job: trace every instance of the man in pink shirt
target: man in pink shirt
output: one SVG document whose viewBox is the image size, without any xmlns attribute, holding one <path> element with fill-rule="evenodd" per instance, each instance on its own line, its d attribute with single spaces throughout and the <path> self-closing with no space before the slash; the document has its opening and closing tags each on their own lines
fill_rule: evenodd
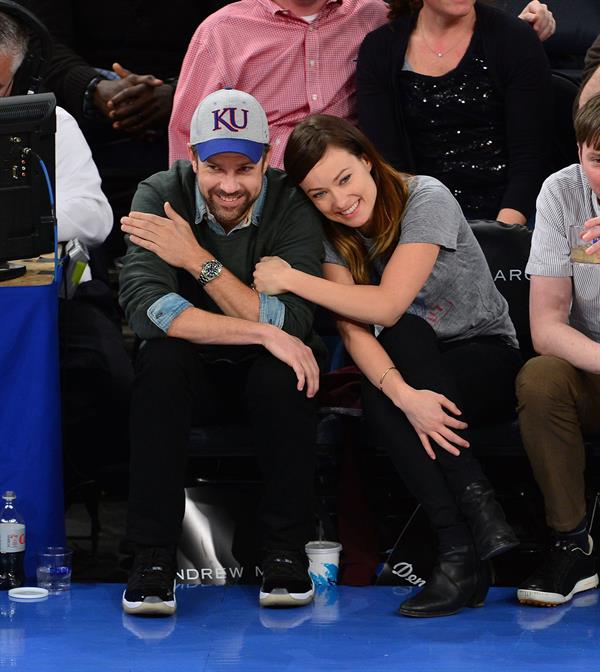
<svg viewBox="0 0 600 672">
<path fill-rule="evenodd" d="M 282 168 L 283 152 L 289 135 L 296 124 L 312 113 L 326 113 L 355 121 L 355 72 L 358 49 L 366 34 L 382 25 L 387 19 L 388 5 L 382 0 L 240 0 L 222 8 L 203 21 L 193 36 L 183 63 L 175 95 L 169 130 L 169 162 L 187 158 L 188 134 L 192 115 L 199 101 L 209 94 L 224 87 L 230 87 L 250 93 L 259 100 L 267 115 L 273 151 L 270 166 Z M 555 30 L 551 12 L 537 0 L 531 0 L 519 17 L 531 23 L 542 40 Z"/>
<path fill-rule="evenodd" d="M 388 6 L 381 0 L 242 0 L 231 4 L 213 14 L 200 24 L 189 45 L 178 83 L 169 130 L 169 161 L 186 157 L 190 120 L 199 100 L 215 90 L 230 87 L 249 92 L 260 101 L 267 114 L 273 151 L 270 164 L 281 168 L 284 148 L 291 130 L 310 113 L 323 112 L 350 119 L 354 118 L 355 73 L 358 48 L 366 34 L 385 23 Z"/>
</svg>

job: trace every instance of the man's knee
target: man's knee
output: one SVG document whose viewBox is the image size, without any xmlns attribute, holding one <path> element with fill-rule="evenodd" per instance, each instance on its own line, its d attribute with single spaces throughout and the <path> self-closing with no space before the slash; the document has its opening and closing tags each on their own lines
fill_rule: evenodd
<svg viewBox="0 0 600 672">
<path fill-rule="evenodd" d="M 172 380 L 178 380 L 190 370 L 190 362 L 195 356 L 194 345 L 184 340 L 173 338 L 147 340 L 140 348 L 135 361 L 135 372 L 137 380 L 148 377 L 158 377 L 166 382 Z"/>
<path fill-rule="evenodd" d="M 563 404 L 571 398 L 575 404 L 575 390 L 579 374 L 576 368 L 566 361 L 556 356 L 536 356 L 525 363 L 517 377 L 516 390 L 520 410 L 535 407 L 540 409 L 552 406 L 557 403 Z"/>
<path fill-rule="evenodd" d="M 265 354 L 257 359 L 249 374 L 247 384 L 250 398 L 263 401 L 271 406 L 285 405 L 291 402 L 303 403 L 306 399 L 306 385 L 302 391 L 298 391 L 298 378 L 293 368 L 286 364 L 269 353 Z M 309 400 L 310 404 L 314 403 L 314 400 Z"/>
</svg>

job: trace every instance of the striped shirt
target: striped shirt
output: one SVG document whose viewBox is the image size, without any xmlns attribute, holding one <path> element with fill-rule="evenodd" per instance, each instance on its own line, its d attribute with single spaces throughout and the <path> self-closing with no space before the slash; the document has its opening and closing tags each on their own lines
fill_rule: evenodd
<svg viewBox="0 0 600 672">
<path fill-rule="evenodd" d="M 569 324 L 596 342 L 600 342 L 600 264 L 586 263 L 571 263 L 570 258 L 569 229 L 571 225 L 582 226 L 588 219 L 600 216 L 600 205 L 597 197 L 591 189 L 580 164 L 573 164 L 550 176 L 544 183 L 537 200 L 536 224 L 533 235 L 530 256 L 525 272 L 534 276 L 557 277 L 572 277 L 572 303 L 569 318 Z"/>
<path fill-rule="evenodd" d="M 270 140 L 273 150 L 270 165 L 282 168 L 285 143 L 294 126 L 311 113 L 327 113 L 355 121 L 355 72 L 358 49 L 365 35 L 386 22 L 387 6 L 382 0 L 328 0 L 313 22 L 308 22 L 290 13 L 271 0 L 242 0 L 228 5 L 213 14 L 199 25 L 189 45 L 178 82 L 169 129 L 169 160 L 185 159 L 191 119 L 196 106 L 206 95 L 224 87 L 231 87 L 248 92 L 258 99 L 266 112 L 270 127 Z"/>
</svg>

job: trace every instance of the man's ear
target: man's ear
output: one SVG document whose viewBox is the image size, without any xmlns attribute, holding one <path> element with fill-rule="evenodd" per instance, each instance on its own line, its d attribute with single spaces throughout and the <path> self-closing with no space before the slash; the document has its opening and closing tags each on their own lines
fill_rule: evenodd
<svg viewBox="0 0 600 672">
<path fill-rule="evenodd" d="M 269 147 L 269 148 L 263 158 L 262 173 L 265 174 L 269 166 L 270 160 L 272 153 L 272 147 Z"/>
<path fill-rule="evenodd" d="M 197 155 L 195 151 L 192 147 L 192 146 L 188 144 L 187 147 L 188 160 L 192 163 L 192 166 L 194 173 L 197 173 L 198 165 L 198 160 Z"/>
</svg>

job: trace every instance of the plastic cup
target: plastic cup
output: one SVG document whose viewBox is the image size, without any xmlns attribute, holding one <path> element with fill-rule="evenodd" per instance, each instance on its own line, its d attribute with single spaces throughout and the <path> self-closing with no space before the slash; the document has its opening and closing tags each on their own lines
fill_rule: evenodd
<svg viewBox="0 0 600 672">
<path fill-rule="evenodd" d="M 589 241 L 582 240 L 580 236 L 585 230 L 583 226 L 577 225 L 571 225 L 569 228 L 569 240 L 571 252 L 570 255 L 570 259 L 572 263 L 589 263 L 596 264 L 600 263 L 600 255 L 587 255 L 585 250 L 600 239 L 596 238 Z"/>
<path fill-rule="evenodd" d="M 312 541 L 306 544 L 305 548 L 309 561 L 309 573 L 313 582 L 316 587 L 337 585 L 338 572 L 339 568 L 339 557 L 342 547 L 340 543 L 329 541 Z"/>
<path fill-rule="evenodd" d="M 72 558 L 72 551 L 64 547 L 48 547 L 38 553 L 37 576 L 37 583 L 39 587 L 47 589 L 49 593 L 57 593 L 69 590 L 71 582 Z"/>
</svg>

